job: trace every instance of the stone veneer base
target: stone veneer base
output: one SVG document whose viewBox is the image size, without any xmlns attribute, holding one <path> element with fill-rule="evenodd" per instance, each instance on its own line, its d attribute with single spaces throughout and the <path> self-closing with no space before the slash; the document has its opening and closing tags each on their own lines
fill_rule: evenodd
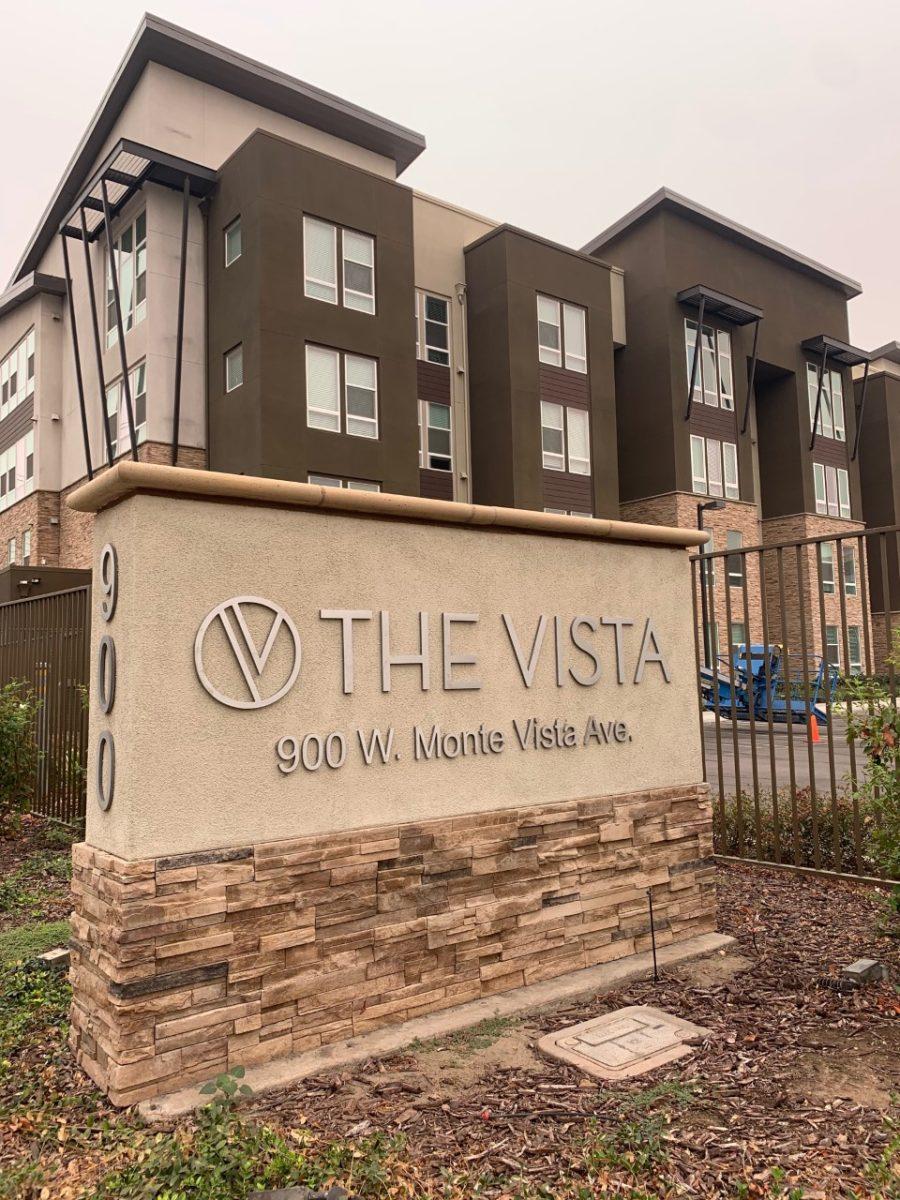
<svg viewBox="0 0 900 1200">
<path fill-rule="evenodd" d="M 71 1043 L 78 1062 L 116 1104 L 127 1105 L 204 1081 L 228 1067 L 263 1063 L 646 950 L 650 945 L 646 889 L 652 885 L 658 947 L 715 930 L 711 809 L 705 784 L 538 806 L 129 862 L 84 844 L 74 847 Z"/>
</svg>

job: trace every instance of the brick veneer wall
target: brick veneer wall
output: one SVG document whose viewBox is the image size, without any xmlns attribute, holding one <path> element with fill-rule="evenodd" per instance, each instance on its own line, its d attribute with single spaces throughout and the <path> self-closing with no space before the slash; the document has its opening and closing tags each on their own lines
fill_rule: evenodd
<svg viewBox="0 0 900 1200">
<path fill-rule="evenodd" d="M 742 622 L 750 642 L 762 642 L 761 586 L 758 555 L 751 555 L 743 559 L 747 578 L 747 606 L 745 614 L 742 586 L 729 586 L 725 560 L 715 560 L 713 575 L 713 599 L 714 619 L 718 626 L 721 652 L 725 651 L 729 625 L 729 603 L 731 623 Z M 678 492 L 621 505 L 621 519 L 655 524 L 665 524 L 692 529 L 697 527 L 697 505 L 708 497 Z M 704 515 L 704 527 L 713 534 L 713 550 L 725 550 L 727 531 L 740 531 L 744 547 L 757 546 L 762 540 L 760 523 L 756 504 L 740 501 L 727 501 L 723 510 L 707 511 Z"/>
<path fill-rule="evenodd" d="M 885 624 L 885 612 L 873 612 L 871 616 L 872 634 L 872 650 L 875 673 L 886 674 L 889 668 L 886 659 L 889 647 L 889 642 Z M 891 611 L 891 642 L 896 631 L 900 629 L 900 611 Z"/>
<path fill-rule="evenodd" d="M 87 481 L 85 477 L 60 493 L 59 512 L 59 539 L 58 562 L 50 565 L 90 569 L 92 563 L 92 553 L 93 514 L 73 511 L 64 503 L 67 496 Z M 145 443 L 138 448 L 139 461 L 171 465 L 171 446 L 159 443 Z M 178 465 L 198 469 L 207 469 L 206 450 L 181 446 L 179 450 Z"/>
<path fill-rule="evenodd" d="M 76 988 L 70 1039 L 79 1062 L 116 1104 L 127 1104 L 209 1078 L 229 1066 L 251 1064 L 304 1051 L 388 1024 L 641 951 L 650 945 L 646 890 L 652 884 L 658 944 L 678 941 L 715 928 L 711 811 L 705 784 L 640 794 L 491 812 L 457 818 L 129 862 L 82 844 L 74 848 L 72 978 Z"/>
<path fill-rule="evenodd" d="M 800 606 L 802 601 L 808 653 L 820 658 L 823 654 L 823 634 L 819 603 L 817 555 L 815 545 L 800 548 L 800 566 L 798 571 L 796 547 L 787 548 L 782 553 L 785 599 L 784 612 L 780 600 L 777 557 L 775 552 L 766 553 L 765 582 L 771 638 L 778 641 L 787 640 L 789 648 L 799 654 L 801 647 Z M 861 576 L 862 570 L 857 553 L 857 595 L 844 595 L 846 621 L 842 619 L 837 543 L 835 543 L 834 575 L 836 591 L 824 595 L 825 624 L 838 626 L 842 669 L 846 668 L 842 631 L 845 625 L 857 625 L 860 630 L 860 652 L 864 671 L 866 638 L 871 646 L 872 632 L 871 615 L 863 610 Z M 791 516 L 763 521 L 763 544 L 770 545 L 828 534 L 851 534 L 866 528 L 862 523 L 809 514 L 798 514 Z"/>
<path fill-rule="evenodd" d="M 38 491 L 21 500 L 0 514 L 0 566 L 6 566 L 8 542 L 10 538 L 16 537 L 17 562 L 22 564 L 23 533 L 27 530 L 31 531 L 30 565 L 57 566 L 59 547 L 59 526 L 50 521 L 59 515 L 59 496 L 56 492 Z"/>
</svg>

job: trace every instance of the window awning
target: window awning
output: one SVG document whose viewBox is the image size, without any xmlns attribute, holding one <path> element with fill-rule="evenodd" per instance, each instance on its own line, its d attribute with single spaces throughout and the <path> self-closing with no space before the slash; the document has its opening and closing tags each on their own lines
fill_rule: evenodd
<svg viewBox="0 0 900 1200">
<path fill-rule="evenodd" d="M 827 335 L 821 334 L 801 342 L 801 348 L 810 353 L 821 357 L 828 362 L 834 362 L 844 366 L 858 366 L 869 362 L 871 357 L 869 353 Z"/>
<path fill-rule="evenodd" d="M 758 307 L 716 291 L 703 285 L 698 284 L 677 293 L 676 301 L 699 308 L 702 306 L 706 316 L 717 316 L 739 326 L 751 324 L 762 319 L 764 311 Z"/>
<path fill-rule="evenodd" d="M 186 179 L 191 196 L 202 197 L 210 193 L 217 180 L 216 171 L 124 138 L 116 145 L 81 192 L 61 225 L 61 232 L 68 237 L 82 240 L 82 212 L 88 241 L 93 242 L 104 230 L 104 184 L 111 221 L 147 181 L 182 191 Z"/>
</svg>

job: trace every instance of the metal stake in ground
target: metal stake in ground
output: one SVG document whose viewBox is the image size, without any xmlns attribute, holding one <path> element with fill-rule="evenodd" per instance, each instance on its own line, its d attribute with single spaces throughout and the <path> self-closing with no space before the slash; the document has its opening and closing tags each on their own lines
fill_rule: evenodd
<svg viewBox="0 0 900 1200">
<path fill-rule="evenodd" d="M 653 978 L 654 982 L 658 982 L 657 956 L 656 948 L 655 931 L 652 892 L 652 887 L 647 889 L 652 952 L 653 964 Z"/>
</svg>

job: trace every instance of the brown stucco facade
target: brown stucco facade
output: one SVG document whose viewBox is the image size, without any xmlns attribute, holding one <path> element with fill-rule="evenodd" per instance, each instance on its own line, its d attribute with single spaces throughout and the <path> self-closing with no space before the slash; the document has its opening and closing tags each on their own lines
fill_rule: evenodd
<svg viewBox="0 0 900 1200">
<path fill-rule="evenodd" d="M 470 383 L 470 418 L 472 427 L 474 495 L 477 502 L 507 504 L 533 509 L 552 508 L 587 511 L 599 516 L 617 516 L 619 499 L 610 271 L 608 265 L 504 225 L 466 248 Z M 590 478 L 543 470 L 542 460 L 540 400 L 586 408 L 590 416 L 591 471 Z M 582 307 L 586 311 L 587 374 L 540 363 L 538 349 L 537 298 L 538 294 Z"/>
</svg>

